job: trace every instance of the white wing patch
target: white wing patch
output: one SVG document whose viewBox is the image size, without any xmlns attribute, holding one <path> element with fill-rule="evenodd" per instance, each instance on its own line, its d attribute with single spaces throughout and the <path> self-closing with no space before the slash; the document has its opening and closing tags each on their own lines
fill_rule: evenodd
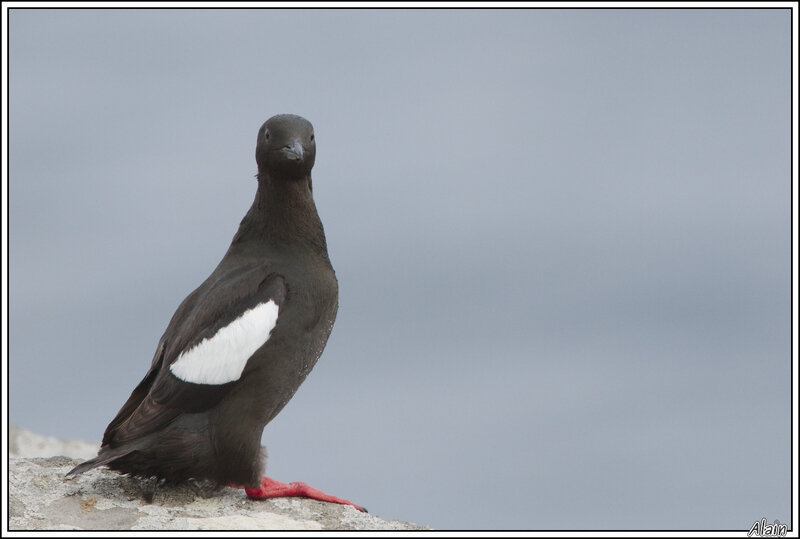
<svg viewBox="0 0 800 539">
<path fill-rule="evenodd" d="M 239 379 L 249 359 L 268 339 L 277 321 L 279 308 L 275 302 L 270 300 L 244 312 L 241 316 L 219 330 L 211 337 L 203 340 L 193 347 L 181 353 L 177 360 L 169 366 L 174 375 L 184 381 L 199 384 L 220 385 Z"/>
</svg>

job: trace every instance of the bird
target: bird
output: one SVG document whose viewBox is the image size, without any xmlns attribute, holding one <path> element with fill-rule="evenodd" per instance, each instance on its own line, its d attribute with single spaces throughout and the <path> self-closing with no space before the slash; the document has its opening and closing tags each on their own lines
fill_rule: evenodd
<svg viewBox="0 0 800 539">
<path fill-rule="evenodd" d="M 317 152 L 313 125 L 301 116 L 281 113 L 265 121 L 258 131 L 255 155 L 258 169 L 256 197 L 239 226 L 226 253 L 208 278 L 181 302 L 159 341 L 149 370 L 107 427 L 97 456 L 75 467 L 66 475 L 70 478 L 102 465 L 118 472 L 139 478 L 154 478 L 161 483 L 179 484 L 194 481 L 221 487 L 243 488 L 251 500 L 296 495 L 366 509 L 349 501 L 325 493 L 302 482 L 283 483 L 264 476 L 266 452 L 260 443 L 264 427 L 284 408 L 319 359 L 331 333 L 338 309 L 338 282 L 329 257 L 324 230 L 313 199 L 311 172 Z"/>
</svg>

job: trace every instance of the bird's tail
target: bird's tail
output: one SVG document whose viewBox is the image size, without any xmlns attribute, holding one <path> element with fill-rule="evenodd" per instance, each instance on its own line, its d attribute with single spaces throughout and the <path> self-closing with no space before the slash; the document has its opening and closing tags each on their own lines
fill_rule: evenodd
<svg viewBox="0 0 800 539">
<path fill-rule="evenodd" d="M 97 457 L 82 463 L 71 470 L 66 474 L 66 478 L 71 478 L 90 470 L 96 467 L 101 466 L 128 454 L 135 450 L 135 448 L 122 446 L 114 449 L 102 448 L 101 449 Z"/>
</svg>

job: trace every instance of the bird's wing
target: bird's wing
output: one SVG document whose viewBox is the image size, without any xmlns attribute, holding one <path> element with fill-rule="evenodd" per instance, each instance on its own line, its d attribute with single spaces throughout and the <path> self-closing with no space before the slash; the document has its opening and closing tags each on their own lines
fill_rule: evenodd
<svg viewBox="0 0 800 539">
<path fill-rule="evenodd" d="M 284 279 L 261 264 L 253 264 L 225 272 L 217 272 L 185 299 L 174 315 L 159 343 L 150 369 L 106 430 L 102 446 L 117 447 L 157 431 L 181 414 L 202 412 L 216 405 L 233 387 L 253 353 L 268 340 L 286 296 L 286 285 Z"/>
</svg>

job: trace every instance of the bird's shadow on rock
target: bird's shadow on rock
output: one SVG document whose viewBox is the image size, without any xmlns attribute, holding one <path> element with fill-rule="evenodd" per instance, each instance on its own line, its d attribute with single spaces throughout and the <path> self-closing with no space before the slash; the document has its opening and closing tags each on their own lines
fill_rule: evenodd
<svg viewBox="0 0 800 539">
<path fill-rule="evenodd" d="M 226 488 L 210 481 L 190 480 L 183 484 L 171 484 L 155 477 L 147 478 L 132 477 L 103 469 L 100 476 L 91 482 L 91 486 L 97 493 L 110 498 L 121 498 L 128 501 L 139 500 L 144 503 L 170 507 L 184 506 L 195 501 L 199 498 L 206 499 L 220 496 Z"/>
</svg>

